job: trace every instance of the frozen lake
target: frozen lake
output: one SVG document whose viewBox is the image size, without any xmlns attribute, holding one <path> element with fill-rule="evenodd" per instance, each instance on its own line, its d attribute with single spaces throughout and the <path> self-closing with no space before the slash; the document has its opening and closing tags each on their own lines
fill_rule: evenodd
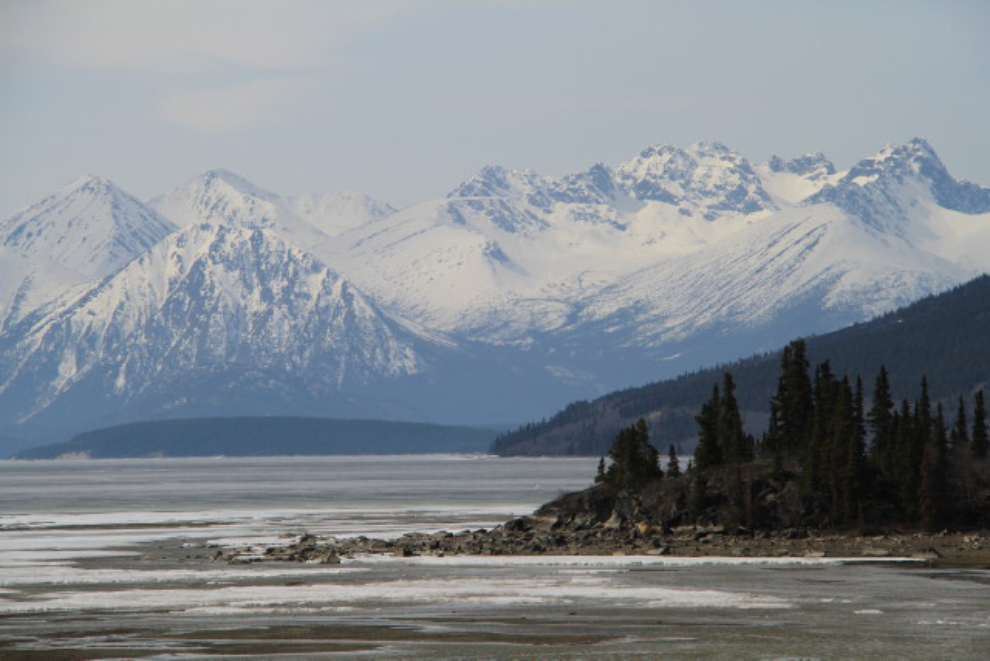
<svg viewBox="0 0 990 661">
<path fill-rule="evenodd" d="M 832 559 L 613 557 L 539 557 L 355 558 L 337 566 L 264 563 L 235 567 L 206 560 L 209 545 L 267 545 L 288 534 L 395 536 L 408 532 L 488 527 L 531 510 L 559 493 L 589 485 L 597 462 L 592 459 L 507 459 L 455 456 L 405 456 L 25 462 L 0 462 L 0 658 L 71 658 L 194 657 L 247 654 L 260 658 L 299 658 L 331 654 L 442 658 L 784 658 L 983 658 L 990 647 L 990 571 L 930 570 L 907 563 L 842 563 Z"/>
</svg>

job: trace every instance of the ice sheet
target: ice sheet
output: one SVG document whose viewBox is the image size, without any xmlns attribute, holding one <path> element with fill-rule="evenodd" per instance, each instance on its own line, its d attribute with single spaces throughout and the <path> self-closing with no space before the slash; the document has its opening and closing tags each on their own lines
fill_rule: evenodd
<svg viewBox="0 0 990 661">
<path fill-rule="evenodd" d="M 441 579 L 378 581 L 364 583 L 263 586 L 234 586 L 214 588 L 130 589 L 110 591 L 75 591 L 53 592 L 42 598 L 26 601 L 0 599 L 0 612 L 15 613 L 120 609 L 167 609 L 179 612 L 191 612 L 206 607 L 257 611 L 301 606 L 306 608 L 373 603 L 423 603 L 509 605 L 594 603 L 604 606 L 642 606 L 654 608 L 695 608 L 782 609 L 792 607 L 791 601 L 761 595 L 726 591 L 624 586 L 605 579 L 576 582 L 563 577 L 539 578 L 531 577 L 516 579 L 501 577 L 486 580 L 475 577 L 450 577 Z"/>
</svg>

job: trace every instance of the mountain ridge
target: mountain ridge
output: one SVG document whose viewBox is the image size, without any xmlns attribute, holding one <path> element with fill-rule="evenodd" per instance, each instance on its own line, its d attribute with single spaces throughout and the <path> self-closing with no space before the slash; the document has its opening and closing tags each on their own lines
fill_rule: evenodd
<svg viewBox="0 0 990 661">
<path fill-rule="evenodd" d="M 917 139 L 878 152 L 841 172 L 820 152 L 755 164 L 718 142 L 705 141 L 683 148 L 655 143 L 614 167 L 600 163 L 572 174 L 549 178 L 529 170 L 487 166 L 454 187 L 446 197 L 399 210 L 356 193 L 284 197 L 226 170 L 211 170 L 144 204 L 97 177 L 68 186 L 84 213 L 61 213 L 52 197 L 0 223 L 0 264 L 10 276 L 0 289 L 2 311 L 0 409 L 9 432 L 44 421 L 77 424 L 80 411 L 111 399 L 116 416 L 175 414 L 179 399 L 228 410 L 266 398 L 303 415 L 335 410 L 463 422 L 520 421 L 539 415 L 538 409 L 769 350 L 794 336 L 826 332 L 952 287 L 990 268 L 990 188 L 954 179 L 927 142 Z M 174 242 L 205 225 L 238 237 L 239 250 L 209 252 L 200 261 Z M 57 271 L 37 237 L 61 237 L 69 265 L 97 261 L 101 268 Z M 347 282 L 335 294 L 343 307 L 308 308 L 300 302 L 318 299 L 320 272 Z M 121 212 L 135 239 L 127 250 L 89 250 L 109 235 Z M 317 341 L 316 327 L 334 327 L 333 309 L 344 310 L 340 334 Z M 175 260 L 148 261 L 157 248 L 168 244 Z M 154 297 L 185 278 L 180 298 Z M 315 353 L 324 357 L 325 369 L 300 370 Z M 73 404 L 64 396 L 69 383 L 76 392 L 91 391 Z M 76 378 L 81 366 L 93 376 L 84 385 Z M 150 374 L 173 374 L 151 386 Z M 182 264 L 199 263 L 193 279 Z M 343 371 L 367 380 L 331 377 Z M 168 366 L 197 366 L 185 374 Z M 287 246 L 266 253 L 273 241 Z"/>
</svg>

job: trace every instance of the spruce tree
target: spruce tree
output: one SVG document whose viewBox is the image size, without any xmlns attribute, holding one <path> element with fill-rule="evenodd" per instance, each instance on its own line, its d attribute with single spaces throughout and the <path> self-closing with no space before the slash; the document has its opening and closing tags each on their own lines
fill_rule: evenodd
<svg viewBox="0 0 990 661">
<path fill-rule="evenodd" d="M 921 438 L 921 444 L 926 443 L 931 434 L 932 424 L 932 415 L 927 378 L 924 374 L 921 383 L 921 396 L 916 404 L 916 413 L 918 417 L 918 432 Z"/>
<path fill-rule="evenodd" d="M 871 449 L 871 457 L 875 465 L 882 475 L 888 478 L 892 477 L 894 472 L 893 459 L 894 430 L 893 423 L 893 413 L 894 403 L 891 396 L 888 375 L 885 366 L 881 366 L 876 378 L 870 410 L 867 415 L 867 419 L 873 438 Z"/>
<path fill-rule="evenodd" d="M 812 386 L 809 374 L 809 365 L 806 355 L 806 345 L 804 340 L 796 340 L 786 347 L 783 354 L 777 392 L 771 404 L 777 408 L 779 431 L 779 435 L 775 442 L 779 442 L 785 454 L 795 455 L 800 453 L 809 439 L 812 423 Z"/>
<path fill-rule="evenodd" d="M 689 517 L 697 524 L 703 512 L 708 506 L 708 485 L 704 472 L 700 471 L 694 471 L 694 478 L 691 485 L 691 489 L 689 497 Z"/>
<path fill-rule="evenodd" d="M 810 437 L 803 454 L 803 462 L 802 485 L 806 496 L 812 497 L 817 507 L 830 499 L 830 466 L 833 443 L 832 435 L 833 413 L 838 385 L 832 374 L 829 362 L 825 361 L 816 367 L 813 396 L 813 405 L 811 417 L 812 423 Z"/>
<path fill-rule="evenodd" d="M 743 428 L 741 416 L 735 394 L 735 385 L 731 373 L 727 372 L 723 376 L 723 387 L 720 402 L 717 432 L 718 436 L 718 442 L 724 463 L 737 464 L 752 458 L 747 437 Z"/>
<path fill-rule="evenodd" d="M 780 406 L 775 395 L 770 402 L 769 418 L 767 429 L 763 436 L 760 446 L 760 451 L 762 456 L 772 456 L 776 460 L 783 454 L 783 438 L 782 427 L 780 421 Z"/>
<path fill-rule="evenodd" d="M 945 419 L 944 411 L 941 402 L 937 406 L 937 412 L 933 424 L 933 431 L 932 440 L 935 451 L 934 457 L 940 470 L 944 475 L 948 475 L 949 453 L 949 447 L 948 436 Z"/>
<path fill-rule="evenodd" d="M 964 398 L 960 395 L 955 421 L 951 433 L 951 440 L 953 448 L 959 448 L 969 444 L 969 432 Z"/>
<path fill-rule="evenodd" d="M 918 418 L 917 411 L 913 412 L 910 404 L 906 399 L 902 401 L 901 408 L 896 417 L 897 424 L 894 437 L 894 484 L 902 512 L 909 518 L 913 518 L 917 513 L 918 480 L 920 469 L 921 454 L 917 445 L 919 436 L 915 424 Z"/>
<path fill-rule="evenodd" d="M 647 484 L 662 477 L 662 472 L 659 465 L 659 456 L 656 450 L 649 442 L 648 429 L 645 420 L 641 419 L 632 426 L 619 431 L 609 452 L 610 464 L 604 471 L 602 482 L 613 491 L 635 491 Z"/>
<path fill-rule="evenodd" d="M 853 397 L 853 415 L 850 422 L 851 432 L 845 444 L 842 470 L 840 476 L 842 487 L 842 516 L 845 521 L 851 521 L 859 517 L 862 503 L 865 497 L 866 486 L 868 482 L 865 443 L 865 432 L 863 422 L 863 390 L 862 381 L 858 376 Z"/>
<path fill-rule="evenodd" d="M 933 480 L 933 465 L 931 447 L 926 447 L 920 467 L 920 478 L 918 496 L 918 512 L 921 523 L 926 529 L 931 530 L 935 524 L 935 502 Z"/>
<path fill-rule="evenodd" d="M 721 396 L 717 383 L 713 388 L 711 398 L 703 404 L 700 412 L 695 418 L 699 428 L 699 437 L 694 459 L 695 467 L 701 470 L 720 465 L 723 459 L 719 442 L 719 413 L 721 405 Z"/>
<path fill-rule="evenodd" d="M 832 418 L 830 422 L 824 469 L 828 495 L 831 505 L 832 520 L 837 521 L 848 518 L 848 513 L 852 508 L 855 486 L 852 475 L 848 473 L 850 458 L 850 447 L 855 436 L 855 420 L 853 394 L 848 378 L 842 378 L 832 408 Z"/>
<path fill-rule="evenodd" d="M 944 519 L 948 497 L 949 475 L 948 436 L 942 404 L 938 404 L 936 414 L 932 422 L 931 442 L 925 448 L 921 472 L 922 483 L 919 498 L 919 509 L 923 525 L 930 530 L 937 528 Z"/>
<path fill-rule="evenodd" d="M 976 392 L 974 406 L 974 417 L 971 438 L 971 444 L 973 456 L 978 459 L 986 458 L 990 444 L 990 438 L 988 438 L 987 415 L 984 398 L 983 390 L 981 389 Z"/>
<path fill-rule="evenodd" d="M 670 444 L 669 447 L 667 467 L 667 475 L 672 478 L 681 476 L 681 471 L 679 465 L 679 461 L 676 453 L 674 444 Z"/>
</svg>

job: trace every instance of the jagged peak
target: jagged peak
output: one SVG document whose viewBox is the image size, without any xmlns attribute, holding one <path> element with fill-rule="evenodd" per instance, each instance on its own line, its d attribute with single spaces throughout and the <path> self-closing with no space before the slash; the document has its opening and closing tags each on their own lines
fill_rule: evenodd
<svg viewBox="0 0 990 661">
<path fill-rule="evenodd" d="M 923 173 L 931 176 L 933 169 L 941 173 L 945 173 L 945 168 L 932 146 L 923 138 L 915 137 L 905 143 L 898 145 L 889 144 L 880 149 L 877 153 L 857 163 L 850 171 L 849 176 L 854 178 L 868 174 L 876 174 L 883 170 L 904 173 L 908 171 L 916 173 Z"/>
<path fill-rule="evenodd" d="M 682 148 L 664 143 L 656 143 L 646 147 L 635 157 L 628 162 L 639 160 L 651 160 L 656 159 L 667 160 L 678 157 L 683 158 L 688 156 L 687 152 Z"/>
<path fill-rule="evenodd" d="M 721 142 L 716 140 L 701 140 L 690 145 L 687 151 L 702 155 L 716 155 L 723 156 L 727 155 L 736 156 L 740 155 Z"/>
<path fill-rule="evenodd" d="M 777 155 L 772 155 L 767 163 L 767 167 L 773 172 L 788 172 L 802 176 L 815 175 L 832 175 L 836 173 L 836 169 L 833 163 L 820 151 L 815 151 L 806 153 L 786 161 Z"/>
<path fill-rule="evenodd" d="M 542 177 L 530 169 L 512 169 L 496 164 L 490 164 L 481 168 L 478 173 L 458 185 L 448 194 L 446 198 L 473 197 L 496 197 L 503 196 L 515 189 L 523 189 L 543 186 Z"/>
<path fill-rule="evenodd" d="M 645 159 L 658 158 L 665 159 L 681 157 L 700 158 L 707 158 L 711 157 L 737 159 L 741 158 L 740 154 L 720 141 L 706 139 L 697 141 L 685 148 L 664 143 L 655 143 L 640 151 L 639 158 Z"/>
<path fill-rule="evenodd" d="M 887 219 L 907 217 L 917 194 L 911 193 L 912 187 L 920 186 L 928 189 L 935 203 L 944 208 L 969 214 L 990 213 L 990 189 L 968 182 L 956 180 L 950 175 L 933 148 L 926 140 L 916 137 L 900 145 L 887 145 L 872 156 L 857 163 L 834 185 L 824 187 L 821 191 L 808 199 L 808 203 L 828 202 L 836 204 L 847 211 L 878 227 L 883 226 Z M 898 201 L 897 196 L 909 195 L 911 202 Z M 905 192 L 892 194 L 897 189 Z"/>
<path fill-rule="evenodd" d="M 587 173 L 593 176 L 610 175 L 612 174 L 612 169 L 607 165 L 600 161 L 595 163 L 587 169 Z"/>
<path fill-rule="evenodd" d="M 733 165 L 748 165 L 748 161 L 739 153 L 717 140 L 703 140 L 692 143 L 687 149 L 664 143 L 656 143 L 645 148 L 635 157 L 620 165 L 619 170 L 629 170 L 647 165 L 652 169 L 663 169 L 669 164 L 679 169 L 696 167 L 700 161 L 712 159 L 719 161 L 724 161 Z"/>
</svg>

